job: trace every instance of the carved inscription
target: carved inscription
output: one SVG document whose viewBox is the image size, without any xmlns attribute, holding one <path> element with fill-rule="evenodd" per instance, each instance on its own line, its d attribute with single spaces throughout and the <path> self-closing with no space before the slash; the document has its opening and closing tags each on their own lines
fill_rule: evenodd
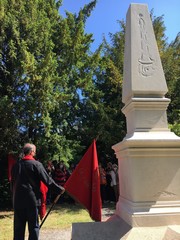
<svg viewBox="0 0 180 240">
<path fill-rule="evenodd" d="M 156 197 L 172 197 L 176 196 L 176 194 L 171 192 L 165 191 L 161 191 L 163 192 L 159 192 L 155 195 L 153 196 Z"/>
<path fill-rule="evenodd" d="M 140 74 L 147 77 L 148 76 L 152 76 L 155 69 L 154 66 L 154 62 L 155 62 L 150 53 L 149 45 L 147 37 L 146 26 L 145 21 L 143 17 L 143 14 L 139 14 L 139 25 L 140 29 L 141 47 L 141 55 L 139 59 L 139 70 Z"/>
</svg>

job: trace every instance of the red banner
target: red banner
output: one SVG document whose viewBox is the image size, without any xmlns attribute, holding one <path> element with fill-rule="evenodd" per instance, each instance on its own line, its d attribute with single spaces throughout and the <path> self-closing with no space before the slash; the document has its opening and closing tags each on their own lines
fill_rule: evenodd
<svg viewBox="0 0 180 240">
<path fill-rule="evenodd" d="M 89 213 L 91 218 L 96 221 L 101 221 L 101 209 L 102 207 L 100 191 L 100 178 L 98 164 L 98 160 L 96 146 L 96 141 L 94 140 L 79 163 L 76 167 L 72 174 L 65 184 L 64 188 L 65 188 L 68 193 L 76 200 L 81 204 L 87 209 Z"/>
<path fill-rule="evenodd" d="M 48 190 L 48 188 L 41 180 L 40 184 L 41 198 L 41 205 L 39 209 L 40 219 L 42 220 L 46 213 L 46 198 Z"/>
<path fill-rule="evenodd" d="M 16 162 L 16 161 L 13 155 L 12 154 L 8 154 L 8 179 L 10 183 L 11 181 L 11 171 L 13 166 Z"/>
</svg>

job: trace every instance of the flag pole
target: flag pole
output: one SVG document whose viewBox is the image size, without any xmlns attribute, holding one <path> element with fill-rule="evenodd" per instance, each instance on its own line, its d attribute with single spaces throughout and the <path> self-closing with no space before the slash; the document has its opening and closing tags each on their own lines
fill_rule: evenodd
<svg viewBox="0 0 180 240">
<path fill-rule="evenodd" d="M 46 219 L 54 206 L 57 202 L 62 194 L 62 193 L 58 195 L 57 195 L 52 204 L 49 210 L 46 214 L 44 218 L 43 218 L 41 223 L 39 227 L 40 228 L 41 228 Z"/>
<path fill-rule="evenodd" d="M 100 133 L 96 136 L 95 141 L 97 141 L 99 139 Z"/>
</svg>

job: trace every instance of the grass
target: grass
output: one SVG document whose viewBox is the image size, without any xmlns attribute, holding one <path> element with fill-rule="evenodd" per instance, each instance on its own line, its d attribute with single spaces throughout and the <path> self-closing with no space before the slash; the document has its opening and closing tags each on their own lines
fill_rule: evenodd
<svg viewBox="0 0 180 240">
<path fill-rule="evenodd" d="M 73 222 L 92 222 L 92 220 L 89 215 L 88 212 L 79 205 L 61 204 L 63 205 L 59 205 L 55 206 L 54 210 L 50 214 L 44 223 L 43 226 L 44 229 L 50 229 L 48 228 L 55 229 L 61 229 L 70 227 Z"/>
<path fill-rule="evenodd" d="M 55 206 L 54 207 L 48 216 L 42 227 L 44 229 L 63 229 L 67 228 L 71 226 L 73 222 L 92 222 L 92 220 L 89 216 L 88 212 L 79 205 L 63 204 L 59 204 Z M 8 240 L 13 239 L 13 211 L 1 211 L 0 214 L 0 240 Z M 47 210 L 48 212 L 48 208 L 47 206 Z"/>
</svg>

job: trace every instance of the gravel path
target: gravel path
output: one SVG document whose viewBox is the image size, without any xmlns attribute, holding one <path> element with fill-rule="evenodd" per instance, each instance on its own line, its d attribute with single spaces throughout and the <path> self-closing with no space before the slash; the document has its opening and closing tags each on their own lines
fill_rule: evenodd
<svg viewBox="0 0 180 240">
<path fill-rule="evenodd" d="M 70 228 L 58 230 L 59 229 L 55 229 L 51 230 L 52 229 L 47 230 L 47 229 L 45 230 L 41 229 L 40 234 L 40 240 L 71 240 L 71 235 L 72 229 L 70 226 Z M 102 221 L 106 221 L 107 219 L 113 215 L 114 211 L 109 209 L 110 208 L 103 208 L 102 211 Z"/>
<path fill-rule="evenodd" d="M 71 228 L 66 228 L 68 229 L 58 230 L 41 230 L 40 233 L 40 240 L 70 240 L 71 238 Z"/>
</svg>

